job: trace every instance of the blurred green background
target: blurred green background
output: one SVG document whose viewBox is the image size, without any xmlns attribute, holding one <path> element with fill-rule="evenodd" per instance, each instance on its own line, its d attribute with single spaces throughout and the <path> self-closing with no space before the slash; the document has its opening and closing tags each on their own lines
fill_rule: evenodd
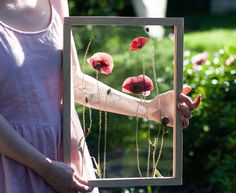
<svg viewBox="0 0 236 193">
<path fill-rule="evenodd" d="M 136 192 L 161 193 L 169 193 L 173 192 L 184 193 L 235 193 L 236 181 L 235 171 L 236 165 L 236 132 L 235 128 L 236 122 L 236 72 L 235 61 L 226 64 L 226 59 L 236 57 L 236 14 L 234 11 L 217 14 L 213 14 L 210 9 L 210 0 L 189 1 L 185 0 L 179 1 L 169 0 L 167 8 L 167 17 L 177 16 L 185 18 L 184 55 L 184 82 L 194 88 L 189 96 L 194 97 L 200 92 L 203 96 L 203 100 L 198 110 L 194 111 L 190 126 L 184 132 L 184 159 L 183 186 L 163 187 L 119 188 L 105 189 L 101 189 L 101 192 L 108 193 L 132 193 Z M 69 0 L 71 15 L 96 16 L 94 15 L 111 16 L 135 16 L 131 2 L 127 0 L 89 0 L 85 1 L 79 0 Z M 170 40 L 171 30 L 167 30 L 165 38 L 158 43 L 160 54 L 168 53 L 171 47 Z M 208 59 L 199 64 L 194 64 L 194 57 L 198 54 L 203 52 L 208 54 Z M 117 39 L 123 33 L 126 38 L 128 33 L 119 31 L 117 36 L 114 35 L 109 41 L 119 49 L 120 43 Z M 109 134 L 112 139 L 116 139 L 117 135 L 124 136 L 128 136 L 125 129 L 122 133 L 113 133 Z M 128 56 L 125 54 L 121 55 L 117 54 L 116 59 L 122 61 L 126 61 Z M 119 78 L 114 78 L 109 81 L 109 85 L 118 85 Z M 172 57 L 167 55 L 163 60 L 168 64 L 172 64 Z M 117 77 L 123 76 L 122 67 L 113 72 L 118 73 Z M 125 117 L 118 117 L 125 120 L 114 122 L 114 124 L 119 124 L 124 121 L 128 124 Z M 130 68 L 135 68 L 131 63 Z M 96 122 L 96 114 L 93 121 Z M 134 124 L 131 119 L 131 124 Z"/>
</svg>

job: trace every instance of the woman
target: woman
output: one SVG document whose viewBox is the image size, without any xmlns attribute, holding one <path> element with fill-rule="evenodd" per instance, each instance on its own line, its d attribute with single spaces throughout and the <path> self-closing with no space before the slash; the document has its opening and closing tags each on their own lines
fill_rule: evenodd
<svg viewBox="0 0 236 193">
<path fill-rule="evenodd" d="M 88 179 L 94 177 L 92 165 L 86 148 L 85 174 L 82 178 L 80 173 L 81 166 L 74 165 L 70 166 L 62 162 L 61 117 L 61 85 L 62 27 L 62 17 L 68 15 L 68 6 L 66 1 L 58 0 L 0 0 L 0 7 L 0 116 L 0 193 L 53 193 L 57 192 L 61 193 L 90 192 L 92 189 L 84 178 Z M 135 115 L 139 99 L 134 98 L 112 89 L 112 93 L 120 96 L 120 100 L 105 107 L 109 111 L 129 115 Z M 77 86 L 84 77 L 86 92 L 81 92 L 79 88 L 75 89 L 75 100 L 80 103 L 84 103 L 84 98 L 95 92 L 98 83 L 92 78 L 82 74 L 78 67 L 75 79 Z M 179 108 L 182 114 L 183 124 L 186 128 L 191 117 L 191 111 L 197 107 L 200 101 L 200 95 L 193 101 L 185 95 L 192 90 L 187 86 L 180 98 L 184 104 L 179 104 Z M 149 119 L 158 121 L 158 113 L 157 102 L 158 96 L 153 100 L 143 102 L 140 108 L 139 116 L 144 118 L 144 111 L 148 113 Z M 169 104 L 168 100 L 172 102 L 173 92 L 169 91 L 161 96 L 162 105 L 168 105 L 167 112 L 160 112 L 163 114 L 170 112 L 174 104 Z M 75 138 L 83 136 L 75 110 L 73 116 L 74 125 L 78 125 L 74 128 L 75 146 L 77 146 L 79 140 Z M 105 98 L 100 98 L 102 99 L 92 104 L 94 108 L 98 108 L 105 103 Z M 108 88 L 105 84 L 99 83 L 100 92 L 106 92 Z M 74 47 L 73 67 L 79 66 L 76 56 Z M 81 157 L 78 152 L 72 152 L 78 154 L 72 157 L 73 161 L 78 161 Z M 74 147 L 71 151 L 75 151 Z"/>
</svg>

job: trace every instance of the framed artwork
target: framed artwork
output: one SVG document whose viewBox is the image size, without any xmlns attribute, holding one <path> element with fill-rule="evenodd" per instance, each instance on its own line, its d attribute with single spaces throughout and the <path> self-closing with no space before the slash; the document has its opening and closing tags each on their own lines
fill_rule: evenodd
<svg viewBox="0 0 236 193">
<path fill-rule="evenodd" d="M 183 88 L 183 45 L 184 23 L 183 18 L 148 18 L 126 17 L 64 17 L 64 41 L 63 64 L 64 95 L 63 98 L 63 135 L 64 161 L 70 164 L 71 156 L 71 109 L 73 106 L 71 99 L 71 94 L 74 87 L 72 81 L 71 47 L 74 43 L 77 50 L 81 71 L 108 85 L 129 95 L 135 95 L 141 100 L 148 100 L 171 90 L 174 96 L 172 101 L 174 114 L 173 119 L 173 127 L 168 127 L 169 117 L 160 117 L 160 124 L 150 120 L 107 113 L 106 110 L 93 110 L 88 107 L 84 107 L 78 106 L 77 109 L 80 115 L 83 129 L 85 131 L 86 140 L 95 168 L 97 178 L 89 181 L 92 186 L 97 187 L 157 186 L 182 185 L 182 165 L 183 139 L 181 115 L 177 108 L 178 98 Z M 162 39 L 155 38 L 155 33 L 150 33 L 159 26 L 163 26 L 167 35 Z M 112 64 L 105 69 L 103 69 L 100 59 L 104 57 L 107 62 Z M 94 65 L 93 61 L 99 58 L 99 62 Z M 107 97 L 109 97 L 111 90 L 107 89 Z M 140 80 L 145 85 L 140 87 Z M 138 82 L 137 86 L 132 84 Z"/>
</svg>

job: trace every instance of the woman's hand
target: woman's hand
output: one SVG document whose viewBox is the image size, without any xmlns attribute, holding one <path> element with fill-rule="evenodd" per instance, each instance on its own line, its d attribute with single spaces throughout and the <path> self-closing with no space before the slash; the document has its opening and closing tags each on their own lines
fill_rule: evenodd
<svg viewBox="0 0 236 193">
<path fill-rule="evenodd" d="M 169 119 L 168 126 L 169 126 L 173 127 L 174 107 L 173 101 L 174 97 L 174 93 L 173 90 L 164 93 L 156 97 L 150 101 L 148 102 L 147 109 L 147 113 L 148 119 L 155 121 L 161 121 L 160 119 L 164 117 L 170 118 Z M 183 92 L 179 95 L 180 102 L 178 104 L 178 109 L 179 109 L 181 113 L 181 117 L 183 125 L 184 128 L 188 127 L 189 123 L 189 119 L 193 116 L 192 115 L 191 111 L 195 109 L 199 106 L 201 99 L 201 95 L 198 95 L 192 102 L 192 100 L 187 94 L 191 92 L 191 88 L 190 86 L 186 86 L 183 88 Z"/>
<path fill-rule="evenodd" d="M 72 168 L 66 164 L 62 162 L 54 161 L 47 159 L 48 163 L 41 175 L 42 175 L 43 179 L 55 190 L 60 193 L 67 193 L 90 192 L 94 189 L 93 188 L 89 186 L 87 181 L 83 180 L 78 176 L 77 176 Z"/>
<path fill-rule="evenodd" d="M 192 102 L 192 100 L 187 94 L 191 92 L 191 87 L 189 86 L 185 86 L 187 87 L 184 87 L 183 91 L 184 92 L 179 95 L 180 103 L 178 103 L 178 109 L 179 109 L 181 113 L 181 117 L 183 125 L 183 128 L 187 128 L 189 124 L 189 120 L 192 116 L 192 112 L 190 112 L 198 107 L 202 99 L 202 95 L 200 93 Z"/>
</svg>

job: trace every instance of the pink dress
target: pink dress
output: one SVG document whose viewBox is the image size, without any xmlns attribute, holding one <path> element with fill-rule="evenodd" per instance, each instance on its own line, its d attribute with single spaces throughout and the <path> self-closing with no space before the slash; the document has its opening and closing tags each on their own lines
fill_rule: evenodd
<svg viewBox="0 0 236 193">
<path fill-rule="evenodd" d="M 0 21 L 0 114 L 31 144 L 45 155 L 54 160 L 62 161 L 62 150 L 61 103 L 61 89 L 62 85 L 61 81 L 62 49 L 62 23 L 58 12 L 54 6 L 54 1 L 51 1 L 51 20 L 49 25 L 46 29 L 35 32 L 24 32 L 12 28 Z M 35 172 L 0 154 L 0 193 L 55 193 L 55 191 L 42 180 Z M 95 178 L 93 167 L 87 148 L 85 150 L 83 162 L 79 144 L 83 135 L 83 133 L 75 110 L 72 119 L 73 123 L 72 136 L 72 166 L 80 174 L 83 166 L 83 177 L 89 179 Z"/>
</svg>

